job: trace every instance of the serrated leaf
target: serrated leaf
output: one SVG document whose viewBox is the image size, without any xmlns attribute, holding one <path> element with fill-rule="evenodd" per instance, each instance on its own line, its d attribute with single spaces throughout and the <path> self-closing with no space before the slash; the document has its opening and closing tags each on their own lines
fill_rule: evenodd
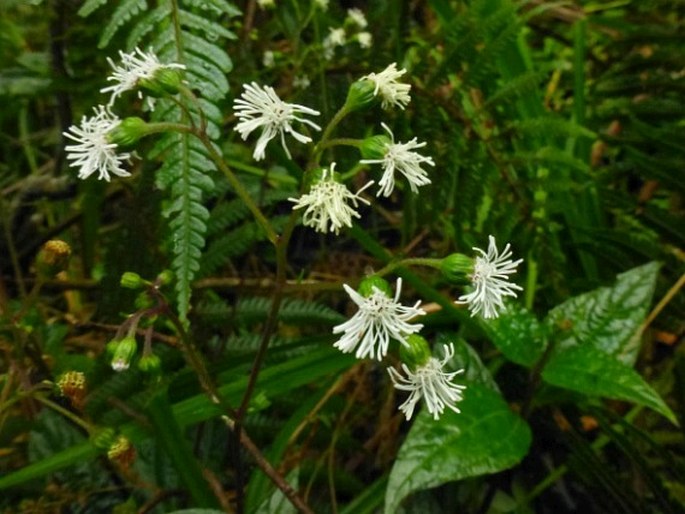
<svg viewBox="0 0 685 514">
<path fill-rule="evenodd" d="M 547 316 L 546 323 L 551 331 L 557 333 L 557 347 L 561 349 L 576 345 L 588 345 L 600 350 L 629 366 L 634 364 L 638 354 L 640 343 L 639 337 L 635 337 L 648 311 L 654 291 L 660 263 L 652 262 L 618 275 L 616 283 L 611 287 L 604 287 L 572 298 L 551 310 Z"/>
<path fill-rule="evenodd" d="M 543 328 L 535 316 L 524 308 L 509 304 L 504 312 L 497 318 L 489 320 L 483 320 L 482 324 L 488 336 L 492 342 L 502 353 L 507 359 L 522 366 L 531 367 L 540 359 L 546 349 L 546 341 Z"/>
<path fill-rule="evenodd" d="M 635 370 L 620 362 L 601 350 L 587 344 L 580 346 L 574 346 L 556 354 L 550 359 L 544 368 L 542 374 L 543 379 L 549 384 L 582 393 L 587 395 L 627 401 L 648 407 L 661 414 L 675 424 L 677 424 L 676 417 L 657 392 L 653 390 Z"/>
<path fill-rule="evenodd" d="M 463 401 L 459 403 L 461 414 L 447 410 L 437 422 L 425 409 L 420 412 L 399 452 L 389 478 L 386 496 L 385 514 L 394 514 L 405 497 L 414 492 L 434 487 L 452 481 L 499 472 L 515 465 L 527 454 L 531 439 L 531 432 L 525 421 L 512 412 L 500 394 L 480 384 L 470 384 L 465 391 Z"/>
</svg>

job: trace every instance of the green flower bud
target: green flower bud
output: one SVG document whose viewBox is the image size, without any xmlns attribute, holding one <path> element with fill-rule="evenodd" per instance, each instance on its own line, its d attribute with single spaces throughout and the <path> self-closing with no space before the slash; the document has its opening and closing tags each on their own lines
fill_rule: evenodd
<svg viewBox="0 0 685 514">
<path fill-rule="evenodd" d="M 147 134 L 147 123 L 142 119 L 138 117 L 128 117 L 123 120 L 107 134 L 108 141 L 122 147 L 128 147 L 133 146 L 136 142 Z"/>
<path fill-rule="evenodd" d="M 465 283 L 469 281 L 469 275 L 473 274 L 474 266 L 474 260 L 466 255 L 455 253 L 443 258 L 440 264 L 441 274 L 449 281 L 455 283 Z"/>
<path fill-rule="evenodd" d="M 373 287 L 377 288 L 386 294 L 388 297 L 393 298 L 394 295 L 391 287 L 387 281 L 380 277 L 373 275 L 362 280 L 358 288 L 359 294 L 365 298 L 371 296 L 375 292 Z"/>
<path fill-rule="evenodd" d="M 153 77 L 149 79 L 143 77 L 139 80 L 137 85 L 151 96 L 156 97 L 162 97 L 171 94 L 178 94 L 183 78 L 182 72 L 174 68 L 162 67 L 155 72 Z"/>
<path fill-rule="evenodd" d="M 364 139 L 360 149 L 363 159 L 368 159 L 375 160 L 384 158 L 387 152 L 387 148 L 392 142 L 390 138 L 384 135 L 377 135 Z"/>
<path fill-rule="evenodd" d="M 159 375 L 161 368 L 161 360 L 156 354 L 150 353 L 142 356 L 138 363 L 138 368 L 142 371 L 149 374 L 154 375 Z"/>
<path fill-rule="evenodd" d="M 409 346 L 401 345 L 400 348 L 400 357 L 403 362 L 408 365 L 410 369 L 414 370 L 427 364 L 432 355 L 430 348 L 426 340 L 421 336 L 417 334 L 411 334 L 405 338 Z"/>
<path fill-rule="evenodd" d="M 157 277 L 157 279 L 161 285 L 166 285 L 170 284 L 173 280 L 174 279 L 174 275 L 172 271 L 170 270 L 163 270 Z"/>
<path fill-rule="evenodd" d="M 313 170 L 309 175 L 309 178 L 304 185 L 308 188 L 320 182 L 324 177 L 324 172 L 326 172 L 326 168 L 318 168 Z M 330 173 L 334 178 L 336 174 L 333 170 Z"/>
<path fill-rule="evenodd" d="M 98 428 L 90 434 L 90 439 L 95 447 L 101 450 L 108 450 L 116 439 L 116 433 L 114 429 L 108 427 L 104 428 Z"/>
<path fill-rule="evenodd" d="M 120 285 L 125 288 L 132 289 L 140 289 L 146 285 L 146 281 L 141 278 L 137 273 L 131 272 L 125 272 L 122 276 L 120 281 Z"/>
<path fill-rule="evenodd" d="M 134 337 L 128 336 L 119 341 L 114 351 L 114 354 L 111 361 L 111 365 L 114 370 L 118 372 L 128 369 L 131 361 L 135 355 L 137 350 L 137 343 Z"/>
<path fill-rule="evenodd" d="M 371 81 L 367 79 L 363 79 L 354 82 L 349 88 L 345 106 L 349 111 L 359 110 L 367 107 L 373 104 L 376 99 L 374 94 L 375 90 L 375 84 Z"/>
</svg>

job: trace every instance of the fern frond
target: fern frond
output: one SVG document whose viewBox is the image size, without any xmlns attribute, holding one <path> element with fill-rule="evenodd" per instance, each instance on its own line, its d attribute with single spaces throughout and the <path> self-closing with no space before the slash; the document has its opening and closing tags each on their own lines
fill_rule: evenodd
<svg viewBox="0 0 685 514">
<path fill-rule="evenodd" d="M 218 105 L 230 89 L 225 74 L 233 68 L 229 55 L 215 42 L 218 38 L 235 39 L 235 34 L 214 20 L 239 14 L 239 10 L 227 0 L 181 0 L 177 3 L 165 1 L 149 11 L 147 0 L 121 0 L 115 9 L 101 36 L 99 47 L 106 46 L 124 25 L 133 22 L 126 43 L 128 50 L 138 47 L 154 49 L 162 62 L 176 62 L 186 65 L 186 79 L 192 89 L 200 92 L 198 102 L 203 112 L 207 135 L 214 141 L 221 135 L 222 113 Z M 169 198 L 163 213 L 169 220 L 171 261 L 171 267 L 176 276 L 177 303 L 180 316 L 184 321 L 190 308 L 191 283 L 199 270 L 209 214 L 203 202 L 207 193 L 215 191 L 211 173 L 217 171 L 202 144 L 189 135 L 170 134 L 162 136 L 149 154 L 150 158 L 164 161 L 156 176 L 157 187 L 168 192 Z M 189 105 L 185 112 L 172 102 L 159 101 L 152 117 L 156 121 L 169 121 L 201 125 L 201 117 L 195 105 Z M 107 0 L 89 0 L 80 11 L 85 16 L 104 4 Z M 171 22 L 175 19 L 179 22 L 180 32 Z"/>
<path fill-rule="evenodd" d="M 596 133 L 576 123 L 560 118 L 546 116 L 544 117 L 529 118 L 518 120 L 511 124 L 512 128 L 523 136 L 543 137 L 548 135 L 560 137 L 584 137 L 592 139 L 598 138 Z"/>
<path fill-rule="evenodd" d="M 255 222 L 249 222 L 231 231 L 212 241 L 202 258 L 201 263 L 202 276 L 206 276 L 212 274 L 225 264 L 232 258 L 237 257 L 246 253 L 251 248 L 253 244 L 266 239 L 266 235 L 260 226 Z M 275 228 L 279 229 L 286 223 L 289 216 L 281 216 L 273 219 L 272 223 Z"/>
<path fill-rule="evenodd" d="M 100 7 L 107 3 L 107 0 L 86 0 L 78 11 L 78 15 L 82 17 L 87 17 Z"/>
<path fill-rule="evenodd" d="M 230 16 L 237 16 L 241 14 L 241 11 L 225 0 L 185 0 L 186 5 L 211 12 L 214 12 L 218 14 L 226 14 Z"/>
<path fill-rule="evenodd" d="M 254 297 L 240 300 L 235 307 L 220 301 L 204 303 L 197 307 L 197 315 L 202 317 L 205 321 L 222 324 L 231 318 L 240 320 L 241 324 L 253 324 L 265 320 L 271 307 L 272 299 L 263 297 Z M 288 298 L 283 301 L 278 317 L 281 321 L 295 325 L 306 325 L 317 323 L 330 325 L 342 323 L 346 318 L 336 311 L 325 305 L 314 302 L 298 299 Z"/>
<path fill-rule="evenodd" d="M 121 27 L 142 12 L 148 8 L 146 0 L 123 0 L 116 8 L 109 22 L 104 29 L 98 44 L 98 48 L 103 48 L 108 45 L 112 38 Z"/>
<path fill-rule="evenodd" d="M 236 39 L 237 37 L 234 33 L 226 29 L 221 25 L 215 22 L 182 9 L 179 9 L 178 16 L 181 25 L 190 29 L 197 30 L 205 33 L 205 36 L 211 41 L 219 38 Z"/>
</svg>

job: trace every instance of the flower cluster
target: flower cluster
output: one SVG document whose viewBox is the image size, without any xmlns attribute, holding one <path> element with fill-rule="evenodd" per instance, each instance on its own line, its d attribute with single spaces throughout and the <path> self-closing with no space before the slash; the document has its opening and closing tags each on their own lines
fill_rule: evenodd
<svg viewBox="0 0 685 514">
<path fill-rule="evenodd" d="M 356 41 L 360 47 L 367 49 L 371 47 L 373 39 L 371 33 L 365 30 L 368 26 L 368 22 L 363 12 L 357 8 L 352 8 L 347 10 L 347 15 L 341 27 L 330 27 L 329 32 L 322 42 L 324 59 L 330 60 L 334 57 L 336 48 L 343 47 L 350 41 Z"/>
<path fill-rule="evenodd" d="M 452 379 L 462 371 L 448 372 L 443 370 L 455 352 L 451 345 L 444 360 L 440 361 L 431 356 L 426 341 L 417 334 L 424 326 L 411 321 L 427 313 L 419 307 L 422 302 L 418 301 L 412 306 L 405 306 L 400 303 L 402 281 L 398 277 L 394 297 L 389 286 L 382 278 L 372 276 L 362 281 L 357 292 L 345 283 L 343 287 L 358 308 L 357 313 L 348 320 L 333 328 L 333 333 L 343 335 L 333 346 L 348 354 L 354 351 L 357 358 L 374 358 L 380 361 L 387 355 L 391 339 L 400 343 L 401 354 L 406 353 L 411 365 L 401 364 L 405 377 L 392 367 L 388 367 L 388 373 L 396 389 L 410 392 L 410 397 L 399 407 L 409 421 L 419 400 L 424 397 L 428 411 L 437 419 L 447 407 L 459 413 L 456 403 L 462 399 L 461 392 L 465 386 L 453 384 Z"/>
<path fill-rule="evenodd" d="M 78 168 L 78 178 L 85 179 L 97 172 L 99 179 L 109 181 L 112 175 L 127 178 L 130 174 L 122 165 L 130 159 L 131 154 L 119 151 L 119 143 L 134 140 L 141 135 L 141 124 L 145 124 L 138 118 L 129 118 L 123 121 L 110 110 L 117 98 L 127 91 L 137 89 L 142 99 L 141 87 L 154 96 L 176 93 L 181 83 L 179 71 L 186 67 L 176 63 L 163 64 L 153 52 L 144 52 L 137 47 L 132 53 L 120 52 L 121 63 L 117 65 L 108 58 L 113 73 L 106 79 L 115 83 L 100 90 L 104 93 L 112 93 L 107 106 L 101 105 L 94 108 L 94 116 L 90 117 L 83 116 L 80 125 L 72 125 L 63 135 L 76 143 L 65 147 L 70 166 Z"/>
</svg>

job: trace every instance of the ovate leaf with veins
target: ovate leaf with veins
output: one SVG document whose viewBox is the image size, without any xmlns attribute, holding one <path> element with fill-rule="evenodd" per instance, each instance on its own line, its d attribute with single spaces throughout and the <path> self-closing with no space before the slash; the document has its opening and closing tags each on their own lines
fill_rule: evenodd
<svg viewBox="0 0 685 514">
<path fill-rule="evenodd" d="M 610 355 L 588 344 L 570 348 L 553 356 L 543 370 L 542 376 L 546 383 L 588 395 L 627 401 L 648 407 L 661 414 L 675 424 L 677 423 L 674 413 L 666 404 L 656 391 L 654 391 L 634 369 L 618 361 Z"/>
<path fill-rule="evenodd" d="M 405 497 L 414 492 L 438 486 L 447 482 L 499 472 L 515 465 L 527 454 L 531 441 L 531 433 L 527 423 L 513 412 L 499 393 L 480 384 L 471 384 L 465 391 L 463 401 L 459 403 L 461 414 L 447 410 L 437 422 L 424 409 L 418 415 L 400 451 L 389 477 L 385 505 L 385 514 L 394 514 Z"/>
<path fill-rule="evenodd" d="M 630 366 L 634 365 L 639 349 L 640 337 L 635 337 L 649 310 L 660 265 L 655 261 L 618 275 L 616 283 L 610 287 L 605 287 L 571 298 L 550 311 L 546 321 L 551 331 L 557 332 L 557 348 L 562 349 L 577 345 L 589 345 Z"/>
</svg>

